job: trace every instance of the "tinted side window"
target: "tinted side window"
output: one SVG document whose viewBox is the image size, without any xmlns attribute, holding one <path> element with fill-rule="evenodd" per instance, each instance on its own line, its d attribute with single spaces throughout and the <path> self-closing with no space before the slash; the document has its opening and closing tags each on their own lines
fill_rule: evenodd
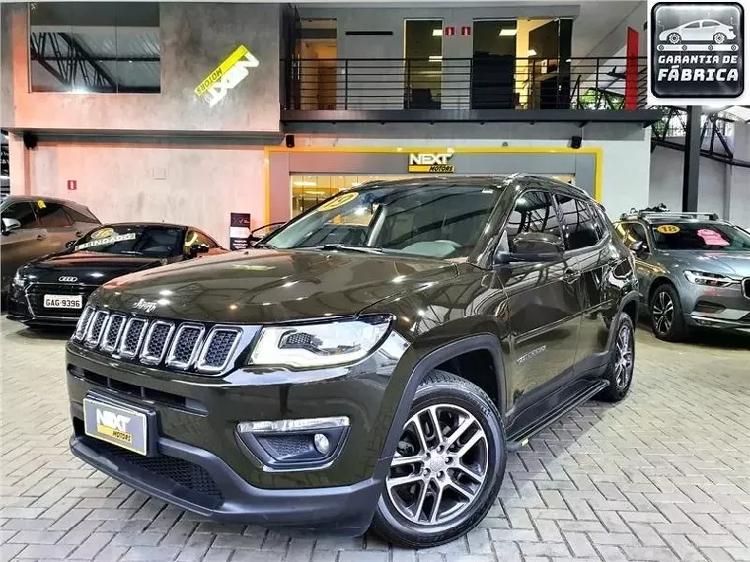
<svg viewBox="0 0 750 562">
<path fill-rule="evenodd" d="M 566 249 L 573 250 L 596 245 L 601 237 L 597 223 L 594 218 L 593 210 L 589 206 L 587 202 L 574 198 L 563 196 L 557 196 L 558 204 L 559 205 L 565 227 L 565 235 Z"/>
<path fill-rule="evenodd" d="M 39 226 L 37 220 L 32 204 L 28 202 L 21 202 L 10 205 L 7 209 L 3 211 L 2 218 L 17 219 L 21 224 L 21 228 L 35 228 Z"/>
<path fill-rule="evenodd" d="M 45 227 L 67 227 L 73 223 L 66 213 L 62 205 L 55 203 L 45 203 L 37 209 L 37 212 L 41 225 Z"/>
<path fill-rule="evenodd" d="M 513 240 L 519 232 L 542 232 L 552 234 L 562 238 L 562 233 L 552 198 L 550 194 L 542 191 L 526 192 L 517 199 L 515 206 L 508 220 L 506 227 L 509 248 L 513 248 Z"/>
<path fill-rule="evenodd" d="M 92 215 L 83 211 L 79 211 L 69 206 L 65 206 L 65 210 L 70 217 L 74 222 L 81 222 L 95 224 L 99 224 L 99 221 Z"/>
</svg>

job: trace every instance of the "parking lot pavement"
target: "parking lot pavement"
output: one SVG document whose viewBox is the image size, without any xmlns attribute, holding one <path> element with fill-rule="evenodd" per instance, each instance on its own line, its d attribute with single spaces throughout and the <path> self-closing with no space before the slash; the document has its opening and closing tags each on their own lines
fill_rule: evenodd
<svg viewBox="0 0 750 562">
<path fill-rule="evenodd" d="M 95 471 L 70 455 L 66 446 L 70 432 L 64 375 L 64 334 L 37 334 L 3 318 L 0 322 L 2 375 L 0 547 L 3 559 L 148 560 L 218 560 L 378 562 L 438 562 L 602 560 L 659 561 L 681 560 L 750 561 L 750 339 L 711 334 L 705 344 L 664 344 L 642 329 L 638 337 L 635 389 L 627 400 L 614 406 L 590 401 L 532 439 L 529 445 L 511 457 L 500 497 L 481 526 L 462 539 L 441 547 L 416 552 L 391 548 L 373 536 L 346 538 L 248 526 L 214 524 L 143 495 Z"/>
</svg>

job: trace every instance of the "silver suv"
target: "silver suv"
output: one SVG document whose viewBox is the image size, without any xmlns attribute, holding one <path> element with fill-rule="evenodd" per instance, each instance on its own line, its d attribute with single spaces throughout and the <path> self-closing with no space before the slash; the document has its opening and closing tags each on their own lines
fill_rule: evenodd
<svg viewBox="0 0 750 562">
<path fill-rule="evenodd" d="M 702 326 L 738 330 L 750 334 L 750 233 L 709 213 L 677 213 L 661 210 L 646 210 L 623 215 L 615 225 L 617 233 L 634 254 L 641 301 L 650 314 L 653 332 L 657 338 L 673 341 L 685 338 L 693 327 Z"/>
</svg>

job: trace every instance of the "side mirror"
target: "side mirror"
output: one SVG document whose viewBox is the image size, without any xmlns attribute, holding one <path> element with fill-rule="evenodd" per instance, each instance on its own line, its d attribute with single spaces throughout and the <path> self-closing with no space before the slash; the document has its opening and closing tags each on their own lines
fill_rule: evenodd
<svg viewBox="0 0 750 562">
<path fill-rule="evenodd" d="M 561 260 L 563 256 L 564 248 L 563 243 L 561 238 L 552 234 L 535 232 L 523 232 L 516 235 L 513 240 L 511 246 L 511 251 L 499 253 L 496 257 L 496 263 L 526 262 L 553 262 Z"/>
<path fill-rule="evenodd" d="M 205 244 L 194 244 L 189 247 L 188 255 L 192 258 L 196 257 L 198 254 L 205 253 L 209 253 L 209 247 Z"/>
<path fill-rule="evenodd" d="M 21 227 L 21 223 L 16 219 L 5 217 L 7 218 L 2 218 L 2 234 L 6 234 L 12 231 Z"/>
<path fill-rule="evenodd" d="M 65 247 L 69 249 L 74 247 L 77 241 L 78 240 L 68 240 L 70 241 L 66 242 Z"/>
<path fill-rule="evenodd" d="M 648 252 L 648 246 L 643 240 L 639 240 L 632 243 L 629 247 L 630 251 L 634 253 L 636 256 L 640 256 Z"/>
</svg>

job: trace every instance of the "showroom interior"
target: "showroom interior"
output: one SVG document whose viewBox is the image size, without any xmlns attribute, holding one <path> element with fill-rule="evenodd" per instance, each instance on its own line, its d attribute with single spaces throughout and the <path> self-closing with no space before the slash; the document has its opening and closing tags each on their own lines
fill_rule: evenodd
<svg viewBox="0 0 750 562">
<path fill-rule="evenodd" d="M 750 561 L 750 107 L 738 105 L 651 105 L 647 102 L 648 4 L 642 0 L 453 2 L 4 2 L 0 4 L 0 194 L 3 213 L 2 316 L 0 320 L 0 560 L 253 560 L 357 562 L 547 561 Z M 222 320 L 214 304 L 243 291 L 242 274 L 264 280 L 257 292 L 258 327 L 284 307 L 284 322 L 298 321 L 307 299 L 319 297 L 331 307 L 306 321 L 339 316 L 345 305 L 325 292 L 329 283 L 352 284 L 345 296 L 380 303 L 389 299 L 381 287 L 363 289 L 350 264 L 385 258 L 374 251 L 344 254 L 321 245 L 298 276 L 279 262 L 254 262 L 253 254 L 273 251 L 260 238 L 348 203 L 347 194 L 391 180 L 411 191 L 427 188 L 434 179 L 471 186 L 486 176 L 497 189 L 525 175 L 575 191 L 614 224 L 602 252 L 621 249 L 636 276 L 637 308 L 620 307 L 636 323 L 633 387 L 622 402 L 580 401 L 548 419 L 507 451 L 503 483 L 479 524 L 457 539 L 424 550 L 401 546 L 372 531 L 352 537 L 327 524 L 314 530 L 237 520 L 219 522 L 123 480 L 70 452 L 72 371 L 103 383 L 111 394 L 153 405 L 168 402 L 184 414 L 184 431 L 197 435 L 211 418 L 204 404 L 172 394 L 165 385 L 127 386 L 73 363 L 65 351 L 88 299 L 104 282 L 114 292 L 128 273 L 145 283 L 128 314 L 148 316 L 173 297 L 165 271 L 184 272 L 192 304 L 209 315 L 217 330 L 232 325 L 238 305 Z M 90 274 L 101 278 L 77 288 L 75 253 L 115 239 L 127 242 L 158 228 L 179 238 L 180 256 L 129 254 L 115 264 L 99 259 Z M 419 258 L 397 265 L 393 284 L 404 284 L 402 307 L 416 303 L 437 284 L 447 283 L 446 295 L 460 302 L 474 285 L 444 281 L 445 265 L 418 284 L 411 279 L 432 260 Z M 489 265 L 468 311 L 493 309 L 492 316 L 512 322 L 514 309 L 494 300 L 516 289 Z M 288 419 L 299 417 L 301 395 L 278 383 L 276 372 L 268 369 L 247 409 L 279 400 Z M 519 373 L 562 344 L 555 337 L 514 357 L 512 345 L 537 341 L 533 330 L 519 338 L 513 327 L 498 349 Z M 285 476 L 264 465 L 259 487 L 291 482 L 313 490 L 328 483 L 326 473 Z M 394 362 L 443 344 L 450 338 L 447 329 L 388 356 Z M 703 251 L 687 254 L 667 240 L 694 227 Z M 24 219 L 5 230 L 13 206 L 23 205 L 36 226 L 25 234 Z M 47 249 L 17 256 L 9 243 L 22 237 Z M 343 399 L 378 392 L 377 371 Z M 237 377 L 212 378 L 217 395 L 231 395 Z M 395 454 L 366 447 L 362 456 L 379 465 Z M 592 278 L 597 287 L 628 285 L 613 274 Z M 374 425 L 350 431 L 385 439 L 388 428 Z M 473 263 L 473 255 L 444 261 L 461 273 Z M 438 307 L 415 307 L 424 330 Z M 94 328 L 82 323 L 81 356 L 92 361 L 85 337 Z M 138 377 L 151 375 L 162 357 L 138 367 Z M 397 414 L 396 404 L 355 415 Z M 337 378 L 357 378 L 359 370 L 337 367 Z M 33 322 L 57 306 L 51 326 Z M 519 314 L 538 315 L 538 302 L 531 300 Z M 332 434 L 315 433 L 319 453 Z M 595 309 L 580 326 L 605 318 Z M 189 276 L 206 259 L 205 277 Z M 336 399 L 320 398 L 320 408 L 336 406 Z M 149 302 L 148 282 L 162 291 Z M 478 359 L 469 370 L 492 369 Z M 282 302 L 288 292 L 302 304 Z M 232 260 L 232 268 L 210 270 Z"/>
</svg>

